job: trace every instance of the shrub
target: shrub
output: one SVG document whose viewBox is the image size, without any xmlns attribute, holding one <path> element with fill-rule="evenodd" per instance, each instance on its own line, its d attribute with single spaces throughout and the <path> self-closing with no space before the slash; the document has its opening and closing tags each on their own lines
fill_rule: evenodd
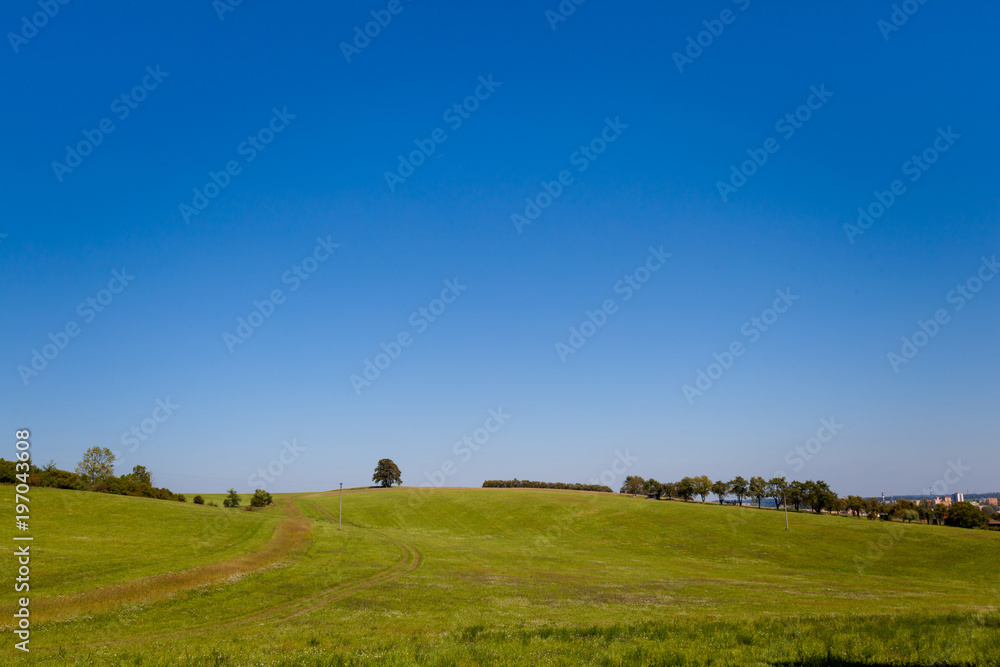
<svg viewBox="0 0 1000 667">
<path fill-rule="evenodd" d="M 229 497 L 225 497 L 223 501 L 223 506 L 226 508 L 230 508 L 232 505 L 231 501 Z"/>
<path fill-rule="evenodd" d="M 226 507 L 231 507 L 235 508 L 240 506 L 241 500 L 241 496 L 236 492 L 234 488 L 230 488 L 227 493 L 229 493 L 224 501 L 228 501 L 228 505 L 224 503 Z"/>
<path fill-rule="evenodd" d="M 196 495 L 193 499 L 193 503 L 195 504 L 204 505 L 204 500 L 202 496 L 200 495 Z"/>
<path fill-rule="evenodd" d="M 177 494 L 177 495 L 176 499 L 181 502 L 186 502 L 186 498 L 184 494 Z"/>
<path fill-rule="evenodd" d="M 207 506 L 215 507 L 219 507 L 217 503 L 213 501 L 209 501 L 207 504 Z"/>
<path fill-rule="evenodd" d="M 265 507 L 273 502 L 271 494 L 263 489 L 256 489 L 254 494 L 250 502 L 250 507 L 257 508 Z"/>
</svg>

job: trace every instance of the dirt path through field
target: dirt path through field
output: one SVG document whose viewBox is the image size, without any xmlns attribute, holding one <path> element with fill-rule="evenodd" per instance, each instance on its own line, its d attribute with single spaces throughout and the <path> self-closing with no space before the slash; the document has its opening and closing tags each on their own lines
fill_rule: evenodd
<svg viewBox="0 0 1000 667">
<path fill-rule="evenodd" d="M 414 571 L 421 564 L 422 556 L 415 547 L 373 530 L 363 528 L 400 548 L 401 557 L 395 564 L 386 569 L 363 578 L 341 583 L 303 598 L 275 606 L 250 615 L 224 621 L 200 624 L 169 632 L 153 634 L 143 634 L 140 639 L 144 642 L 177 639 L 213 632 L 250 623 L 283 622 L 302 616 L 359 591 L 390 581 Z M 61 648 L 89 648 L 124 643 L 137 637 L 111 638 L 105 641 L 90 642 L 62 647 L 38 647 L 38 651 L 49 651 Z M 292 498 L 283 500 L 283 508 L 289 516 L 306 523 L 306 533 L 311 522 L 294 503 Z M 333 523 L 338 519 L 321 506 L 301 500 Z"/>
<path fill-rule="evenodd" d="M 118 605 L 163 599 L 178 592 L 219 582 L 229 578 L 253 573 L 281 561 L 309 542 L 312 523 L 289 498 L 279 503 L 284 516 L 277 524 L 270 539 L 261 549 L 230 559 L 203 565 L 179 572 L 157 575 L 119 584 L 103 586 L 71 595 L 32 599 L 32 614 L 35 622 L 51 621 L 88 613 L 100 612 Z"/>
</svg>

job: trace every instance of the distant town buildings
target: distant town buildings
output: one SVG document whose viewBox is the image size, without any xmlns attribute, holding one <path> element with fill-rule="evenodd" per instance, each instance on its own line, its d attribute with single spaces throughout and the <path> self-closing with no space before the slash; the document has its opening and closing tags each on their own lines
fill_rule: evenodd
<svg viewBox="0 0 1000 667">
<path fill-rule="evenodd" d="M 996 506 L 994 507 L 998 506 L 998 498 L 994 497 L 988 497 L 983 500 L 985 505 Z"/>
<path fill-rule="evenodd" d="M 959 502 L 964 502 L 964 494 L 962 493 L 955 493 L 951 495 L 951 500 L 956 503 Z"/>
</svg>

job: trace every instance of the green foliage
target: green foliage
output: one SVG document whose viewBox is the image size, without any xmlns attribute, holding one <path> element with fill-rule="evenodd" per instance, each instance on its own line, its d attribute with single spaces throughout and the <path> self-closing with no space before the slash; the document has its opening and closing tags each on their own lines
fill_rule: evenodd
<svg viewBox="0 0 1000 667">
<path fill-rule="evenodd" d="M 985 527 L 989 522 L 988 517 L 980 511 L 975 506 L 968 502 L 957 502 L 949 509 L 945 518 L 945 524 L 949 526 L 973 529 Z"/>
<path fill-rule="evenodd" d="M 193 499 L 193 503 L 196 504 L 200 505 L 204 505 L 205 501 L 201 495 L 196 495 Z"/>
<path fill-rule="evenodd" d="M 713 483 L 711 490 L 718 498 L 720 504 L 723 504 L 725 498 L 731 491 L 731 485 L 727 482 L 719 480 Z"/>
<path fill-rule="evenodd" d="M 911 523 L 916 520 L 919 520 L 920 516 L 918 512 L 914 509 L 906 509 L 902 511 L 901 516 L 902 520 L 905 522 Z"/>
<path fill-rule="evenodd" d="M 241 496 L 236 492 L 234 488 L 230 488 L 227 492 L 227 495 L 224 500 L 224 507 L 235 508 L 239 506 L 242 500 Z"/>
<path fill-rule="evenodd" d="M 606 492 L 611 493 L 612 489 L 604 485 L 584 484 L 555 483 L 515 479 L 513 480 L 486 480 L 483 484 L 483 488 L 539 488 L 572 490 Z"/>
<path fill-rule="evenodd" d="M 270 505 L 273 501 L 271 494 L 263 489 L 256 489 L 255 492 L 250 501 L 250 507 L 255 508 L 261 508 Z"/>
<path fill-rule="evenodd" d="M 642 492 L 645 481 L 642 477 L 636 476 L 628 476 L 623 483 L 619 493 L 635 495 Z"/>
<path fill-rule="evenodd" d="M 749 484 L 746 479 L 741 476 L 738 476 L 730 481 L 729 484 L 732 494 L 736 496 L 739 505 L 743 505 L 743 499 L 747 496 L 749 489 Z"/>
<path fill-rule="evenodd" d="M 397 465 L 390 459 L 385 458 L 379 460 L 373 474 L 372 481 L 376 482 L 383 487 L 390 487 L 394 484 L 402 484 L 401 472 Z"/>
<path fill-rule="evenodd" d="M 767 495 L 767 482 L 761 476 L 752 476 L 748 485 L 748 495 L 756 501 L 759 509 L 760 508 L 763 500 Z"/>
<path fill-rule="evenodd" d="M 186 498 L 184 494 L 177 494 L 175 499 L 181 502 L 186 502 Z"/>
<path fill-rule="evenodd" d="M 106 447 L 93 446 L 86 450 L 83 457 L 77 466 L 76 473 L 84 478 L 91 486 L 100 480 L 114 476 L 114 463 L 116 458 L 112 451 Z"/>
</svg>

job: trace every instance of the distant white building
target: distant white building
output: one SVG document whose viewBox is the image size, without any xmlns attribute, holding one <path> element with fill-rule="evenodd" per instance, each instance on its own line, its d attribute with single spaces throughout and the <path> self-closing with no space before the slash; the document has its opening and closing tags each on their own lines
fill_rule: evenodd
<svg viewBox="0 0 1000 667">
<path fill-rule="evenodd" d="M 964 494 L 962 493 L 956 493 L 952 494 L 952 501 L 956 503 L 960 502 L 964 502 Z"/>
</svg>

